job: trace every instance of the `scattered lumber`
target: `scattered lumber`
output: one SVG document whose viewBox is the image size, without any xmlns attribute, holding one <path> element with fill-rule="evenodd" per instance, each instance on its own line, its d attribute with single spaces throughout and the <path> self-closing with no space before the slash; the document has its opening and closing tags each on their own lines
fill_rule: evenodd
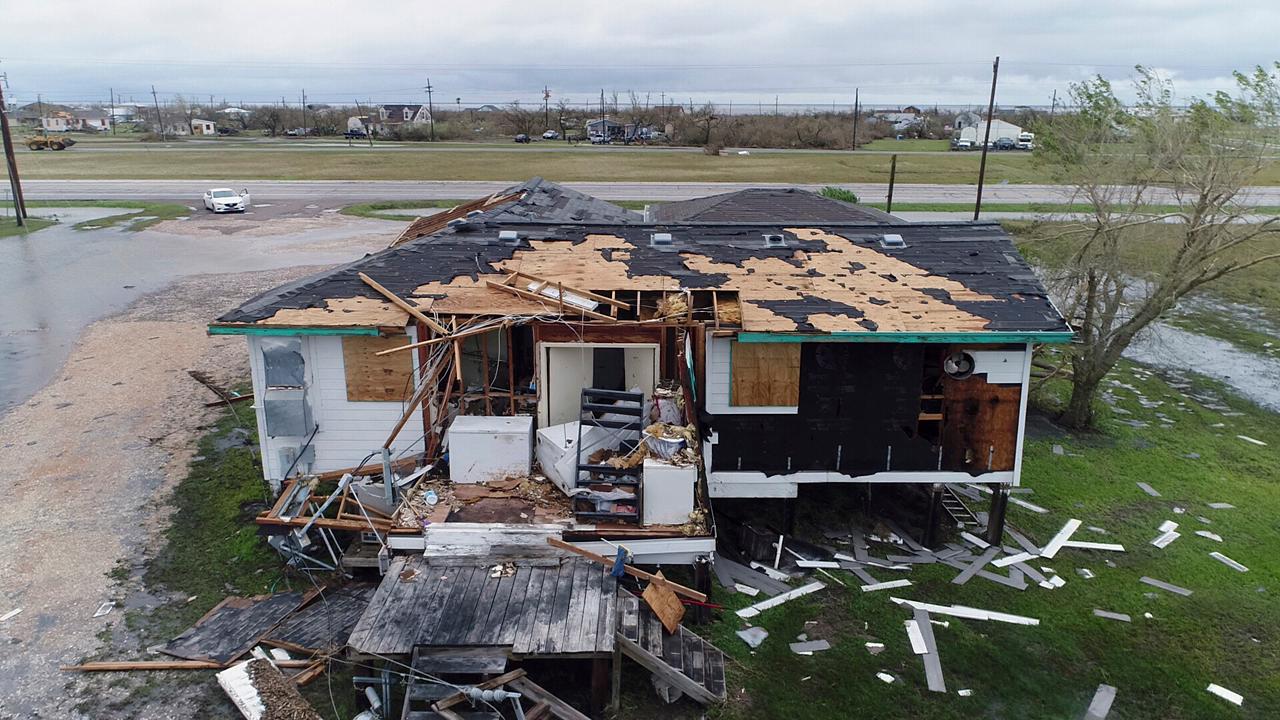
<svg viewBox="0 0 1280 720">
<path fill-rule="evenodd" d="M 366 284 L 385 298 L 434 331 L 442 335 L 448 335 L 448 330 L 425 314 L 417 307 L 402 299 L 361 271 L 357 276 Z"/>
<path fill-rule="evenodd" d="M 741 609 L 736 612 L 739 617 L 748 618 L 758 615 L 764 610 L 771 608 L 798 597 L 813 593 L 826 587 L 824 583 L 816 581 L 807 585 L 759 602 Z"/>
<path fill-rule="evenodd" d="M 527 673 L 522 669 L 518 669 L 476 684 L 474 688 L 485 690 L 500 688 L 507 683 L 524 677 Z M 445 710 L 467 701 L 467 696 L 462 692 L 457 692 L 438 701 L 432 705 L 432 709 L 437 712 Z"/>
<path fill-rule="evenodd" d="M 686 610 L 676 593 L 664 584 L 652 582 L 643 590 L 642 597 L 658 618 L 667 632 L 673 634 L 677 632 Z M 665 579 L 660 570 L 654 577 Z"/>
<path fill-rule="evenodd" d="M 103 672 L 126 671 L 176 670 L 203 670 L 207 669 L 220 670 L 226 669 L 229 665 L 214 661 L 192 660 L 149 660 L 145 661 L 95 661 L 74 665 L 61 665 L 60 670 L 66 672 Z M 271 662 L 282 668 L 308 668 L 318 662 L 313 659 L 301 659 L 299 660 L 276 660 Z"/>
<path fill-rule="evenodd" d="M 703 603 L 708 601 L 707 595 L 665 579 L 660 575 L 654 575 L 638 569 L 630 565 L 624 565 L 624 570 L 628 575 L 654 583 L 663 585 L 675 593 Z M 555 537 L 547 537 L 547 543 L 551 546 L 574 553 L 609 567 L 614 565 L 615 560 L 581 548 Z"/>
</svg>

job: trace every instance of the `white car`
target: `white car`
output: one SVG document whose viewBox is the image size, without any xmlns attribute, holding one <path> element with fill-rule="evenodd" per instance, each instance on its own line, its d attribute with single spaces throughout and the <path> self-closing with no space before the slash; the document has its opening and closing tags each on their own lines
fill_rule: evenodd
<svg viewBox="0 0 1280 720">
<path fill-rule="evenodd" d="M 203 196 L 204 205 L 206 209 L 216 213 L 233 212 L 244 212 L 250 204 L 250 196 L 247 190 L 243 190 L 238 193 L 230 188 L 215 188 L 205 192 Z"/>
</svg>

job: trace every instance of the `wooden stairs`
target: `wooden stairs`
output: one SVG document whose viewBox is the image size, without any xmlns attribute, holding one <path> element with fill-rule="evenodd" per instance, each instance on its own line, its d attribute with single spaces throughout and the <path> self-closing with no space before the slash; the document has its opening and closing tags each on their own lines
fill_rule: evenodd
<svg viewBox="0 0 1280 720">
<path fill-rule="evenodd" d="M 726 699 L 726 690 L 723 652 L 683 626 L 678 626 L 678 633 L 668 634 L 655 614 L 636 596 L 628 592 L 619 592 L 618 600 L 620 619 L 616 640 L 622 653 L 639 663 L 664 683 L 704 705 L 722 702 Z"/>
</svg>

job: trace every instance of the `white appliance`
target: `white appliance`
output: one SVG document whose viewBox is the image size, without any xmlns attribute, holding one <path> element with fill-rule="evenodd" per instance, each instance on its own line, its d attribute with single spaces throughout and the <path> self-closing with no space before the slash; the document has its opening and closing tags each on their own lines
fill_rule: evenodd
<svg viewBox="0 0 1280 720">
<path fill-rule="evenodd" d="M 689 514 L 695 509 L 695 489 L 697 478 L 697 469 L 695 465 L 679 466 L 646 457 L 643 468 L 643 525 L 681 525 L 689 521 Z"/>
<path fill-rule="evenodd" d="M 536 453 L 542 472 L 566 494 L 571 494 L 576 486 L 578 452 L 576 447 L 579 437 L 579 421 L 574 421 L 537 430 Z M 582 429 L 583 457 L 584 462 L 599 448 L 617 449 L 620 444 L 619 433 L 599 426 L 588 426 Z"/>
<path fill-rule="evenodd" d="M 527 476 L 531 471 L 534 433 L 532 416 L 505 417 L 460 415 L 454 419 L 447 432 L 451 481 L 455 483 L 476 483 L 502 479 L 509 476 Z"/>
</svg>

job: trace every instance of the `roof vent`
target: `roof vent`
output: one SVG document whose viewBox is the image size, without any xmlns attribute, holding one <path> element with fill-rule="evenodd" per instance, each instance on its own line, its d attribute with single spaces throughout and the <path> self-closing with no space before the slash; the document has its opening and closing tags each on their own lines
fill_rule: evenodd
<svg viewBox="0 0 1280 720">
<path fill-rule="evenodd" d="M 674 245 L 673 237 L 671 233 L 653 233 L 651 237 L 650 247 L 670 247 Z"/>
<path fill-rule="evenodd" d="M 501 230 L 498 235 L 499 244 L 506 245 L 519 245 L 520 241 L 520 236 L 518 231 L 512 230 Z"/>
<path fill-rule="evenodd" d="M 900 234 L 884 234 L 880 239 L 879 243 L 883 248 L 898 249 L 906 247 L 906 243 Z"/>
<path fill-rule="evenodd" d="M 473 218 L 478 216 L 482 214 L 482 210 L 473 210 L 466 213 L 466 218 Z"/>
<path fill-rule="evenodd" d="M 763 237 L 764 248 L 787 248 L 786 238 L 780 234 L 764 234 Z"/>
<path fill-rule="evenodd" d="M 453 228 L 459 228 L 465 226 L 469 224 L 468 220 L 464 218 L 455 218 L 447 221 L 447 226 Z"/>
</svg>

